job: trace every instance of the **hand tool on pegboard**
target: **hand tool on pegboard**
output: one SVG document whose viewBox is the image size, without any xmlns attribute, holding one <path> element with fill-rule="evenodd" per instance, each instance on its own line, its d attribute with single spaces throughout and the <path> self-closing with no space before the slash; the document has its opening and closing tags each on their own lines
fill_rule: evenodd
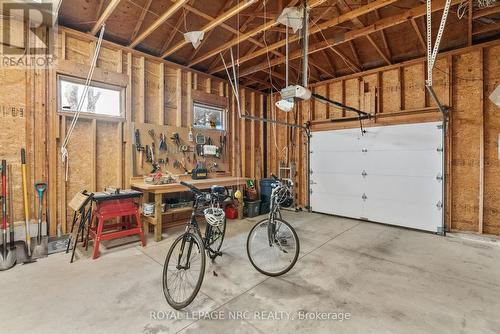
<svg viewBox="0 0 500 334">
<path fill-rule="evenodd" d="M 141 169 L 143 166 L 143 153 L 145 149 L 144 148 L 141 144 L 140 139 L 140 133 L 139 129 L 136 129 L 135 132 L 135 143 L 136 151 L 139 153 L 140 157 L 140 163 Z"/>
</svg>

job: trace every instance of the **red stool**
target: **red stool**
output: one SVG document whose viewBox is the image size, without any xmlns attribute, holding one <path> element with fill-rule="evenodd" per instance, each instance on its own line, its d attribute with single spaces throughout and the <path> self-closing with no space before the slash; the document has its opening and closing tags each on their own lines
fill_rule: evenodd
<svg viewBox="0 0 500 334">
<path fill-rule="evenodd" d="M 136 204 L 133 198 L 128 199 L 123 199 L 97 202 L 92 215 L 92 223 L 89 232 L 90 238 L 94 239 L 94 249 L 92 258 L 95 259 L 99 257 L 99 250 L 100 242 L 104 240 L 109 240 L 126 237 L 132 235 L 139 235 L 142 245 L 145 246 L 146 244 L 142 227 L 140 213 Z M 118 222 L 113 224 L 105 224 L 105 222 L 114 218 L 118 218 Z M 135 226 L 132 225 L 132 220 L 135 216 Z M 110 232 L 105 231 L 114 230 Z"/>
</svg>

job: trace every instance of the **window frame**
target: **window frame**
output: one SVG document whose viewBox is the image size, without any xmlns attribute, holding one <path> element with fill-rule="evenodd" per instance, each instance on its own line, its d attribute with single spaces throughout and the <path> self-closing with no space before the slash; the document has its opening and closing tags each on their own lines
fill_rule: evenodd
<svg viewBox="0 0 500 334">
<path fill-rule="evenodd" d="M 91 113 L 83 110 L 80 114 L 80 118 L 110 120 L 114 121 L 121 122 L 126 120 L 126 88 L 119 85 L 115 85 L 92 80 L 89 86 L 98 88 L 111 90 L 119 92 L 120 96 L 120 115 L 111 115 L 99 113 Z M 62 98 L 61 93 L 61 81 L 72 82 L 78 84 L 84 85 L 86 80 L 82 78 L 64 74 L 58 74 L 56 79 L 57 83 L 57 114 L 67 116 L 71 116 L 75 115 L 76 111 L 64 110 L 61 105 Z"/>
<path fill-rule="evenodd" d="M 227 131 L 227 118 L 226 116 L 228 111 L 226 107 L 218 105 L 216 105 L 204 102 L 203 101 L 193 100 L 192 105 L 192 113 L 193 125 L 192 123 L 193 128 L 201 130 L 207 130 L 224 132 Z M 196 105 L 198 105 L 208 109 L 211 109 L 216 111 L 220 111 L 221 115 L 221 119 L 222 127 L 221 129 L 216 128 L 212 128 L 200 125 L 196 125 L 194 124 L 195 114 L 195 109 Z"/>
</svg>

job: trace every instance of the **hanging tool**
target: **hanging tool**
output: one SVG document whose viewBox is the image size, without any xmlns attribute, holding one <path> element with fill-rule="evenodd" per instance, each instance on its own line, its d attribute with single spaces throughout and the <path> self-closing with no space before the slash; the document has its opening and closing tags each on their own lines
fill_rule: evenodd
<svg viewBox="0 0 500 334">
<path fill-rule="evenodd" d="M 2 227 L 1 225 L 2 233 L 2 249 L 0 253 L 0 271 L 8 270 L 14 266 L 16 262 L 15 252 L 12 251 L 7 244 L 7 172 L 7 165 L 6 160 L 2 160 L 1 168 L 2 188 Z"/>
<path fill-rule="evenodd" d="M 140 133 L 139 129 L 136 129 L 135 132 L 135 143 L 136 151 L 139 152 L 140 156 L 140 166 L 143 167 L 143 156 L 144 148 L 141 144 L 140 139 Z"/>
<path fill-rule="evenodd" d="M 38 229 L 36 240 L 32 240 L 35 242 L 32 253 L 32 259 L 36 259 L 48 256 L 48 236 L 42 236 L 42 224 L 43 200 L 44 194 L 47 188 L 46 183 L 35 183 L 35 190 L 37 191 L 39 199 L 38 212 L 38 221 L 37 225 Z"/>
<path fill-rule="evenodd" d="M 154 129 L 150 129 L 149 131 L 148 129 L 148 133 L 151 137 L 154 143 L 156 136 L 155 138 L 155 133 Z"/>
<path fill-rule="evenodd" d="M 31 239 L 30 232 L 29 209 L 28 197 L 27 182 L 26 159 L 26 153 L 24 147 L 21 151 L 21 163 L 22 175 L 23 197 L 25 221 L 26 244 L 28 257 L 31 257 L 32 253 L 31 252 Z"/>
<path fill-rule="evenodd" d="M 194 140 L 194 138 L 192 130 L 192 126 L 189 127 L 188 140 L 189 142 L 193 142 Z"/>
<path fill-rule="evenodd" d="M 162 151 L 167 151 L 166 137 L 162 132 L 160 135 L 159 150 Z"/>
</svg>

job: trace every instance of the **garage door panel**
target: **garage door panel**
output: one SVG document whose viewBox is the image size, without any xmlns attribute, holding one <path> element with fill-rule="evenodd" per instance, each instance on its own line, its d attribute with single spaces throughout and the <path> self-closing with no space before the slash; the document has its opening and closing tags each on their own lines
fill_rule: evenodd
<svg viewBox="0 0 500 334">
<path fill-rule="evenodd" d="M 314 212 L 318 212 L 354 218 L 360 218 L 364 216 L 362 210 L 363 206 L 362 199 L 358 196 L 354 196 L 338 195 L 329 193 L 313 192 L 311 195 L 311 202 L 316 204 L 311 207 Z"/>
<path fill-rule="evenodd" d="M 360 152 L 336 152 L 320 153 L 314 152 L 311 156 L 311 166 L 316 166 L 312 169 L 313 173 L 319 174 L 324 173 L 360 174 L 360 166 L 365 163 L 367 158 Z"/>
<path fill-rule="evenodd" d="M 364 217 L 370 221 L 412 228 L 416 228 L 433 232 L 437 232 L 438 225 L 435 223 L 441 220 L 441 211 L 435 205 L 424 208 L 421 203 L 411 201 L 388 199 L 380 199 L 369 197 L 364 204 L 365 208 Z M 388 209 L 392 210 L 392 214 L 388 216 L 387 211 Z"/>
<path fill-rule="evenodd" d="M 335 194 L 340 196 L 342 195 L 355 197 L 356 196 L 360 198 L 366 186 L 366 181 L 359 175 L 342 175 L 337 173 L 333 174 L 324 174 L 318 175 L 314 173 L 311 177 L 312 184 L 311 189 L 314 193 L 318 192 L 323 194 L 326 193 Z M 322 180 L 319 182 L 315 180 Z"/>
<path fill-rule="evenodd" d="M 436 177 L 441 171 L 442 160 L 441 159 L 441 153 L 435 149 L 431 151 L 388 151 L 368 152 L 366 159 L 367 173 L 377 175 L 394 175 L 421 176 Z"/>
<path fill-rule="evenodd" d="M 364 185 L 364 192 L 371 198 L 389 199 L 401 200 L 405 198 L 418 203 L 430 203 L 434 205 L 441 199 L 441 183 L 434 178 L 424 177 L 390 176 L 367 176 Z"/>
<path fill-rule="evenodd" d="M 441 225 L 441 212 L 436 205 L 442 200 L 442 184 L 435 178 L 442 172 L 442 154 L 438 149 L 442 144 L 441 130 L 438 128 L 439 122 L 376 127 L 368 128 L 365 135 L 361 137 L 359 129 L 348 129 L 314 133 L 311 142 L 311 151 L 312 188 L 311 204 L 314 211 L 356 218 L 364 217 L 374 221 L 436 232 Z M 367 195 L 363 201 L 363 194 Z"/>
</svg>

